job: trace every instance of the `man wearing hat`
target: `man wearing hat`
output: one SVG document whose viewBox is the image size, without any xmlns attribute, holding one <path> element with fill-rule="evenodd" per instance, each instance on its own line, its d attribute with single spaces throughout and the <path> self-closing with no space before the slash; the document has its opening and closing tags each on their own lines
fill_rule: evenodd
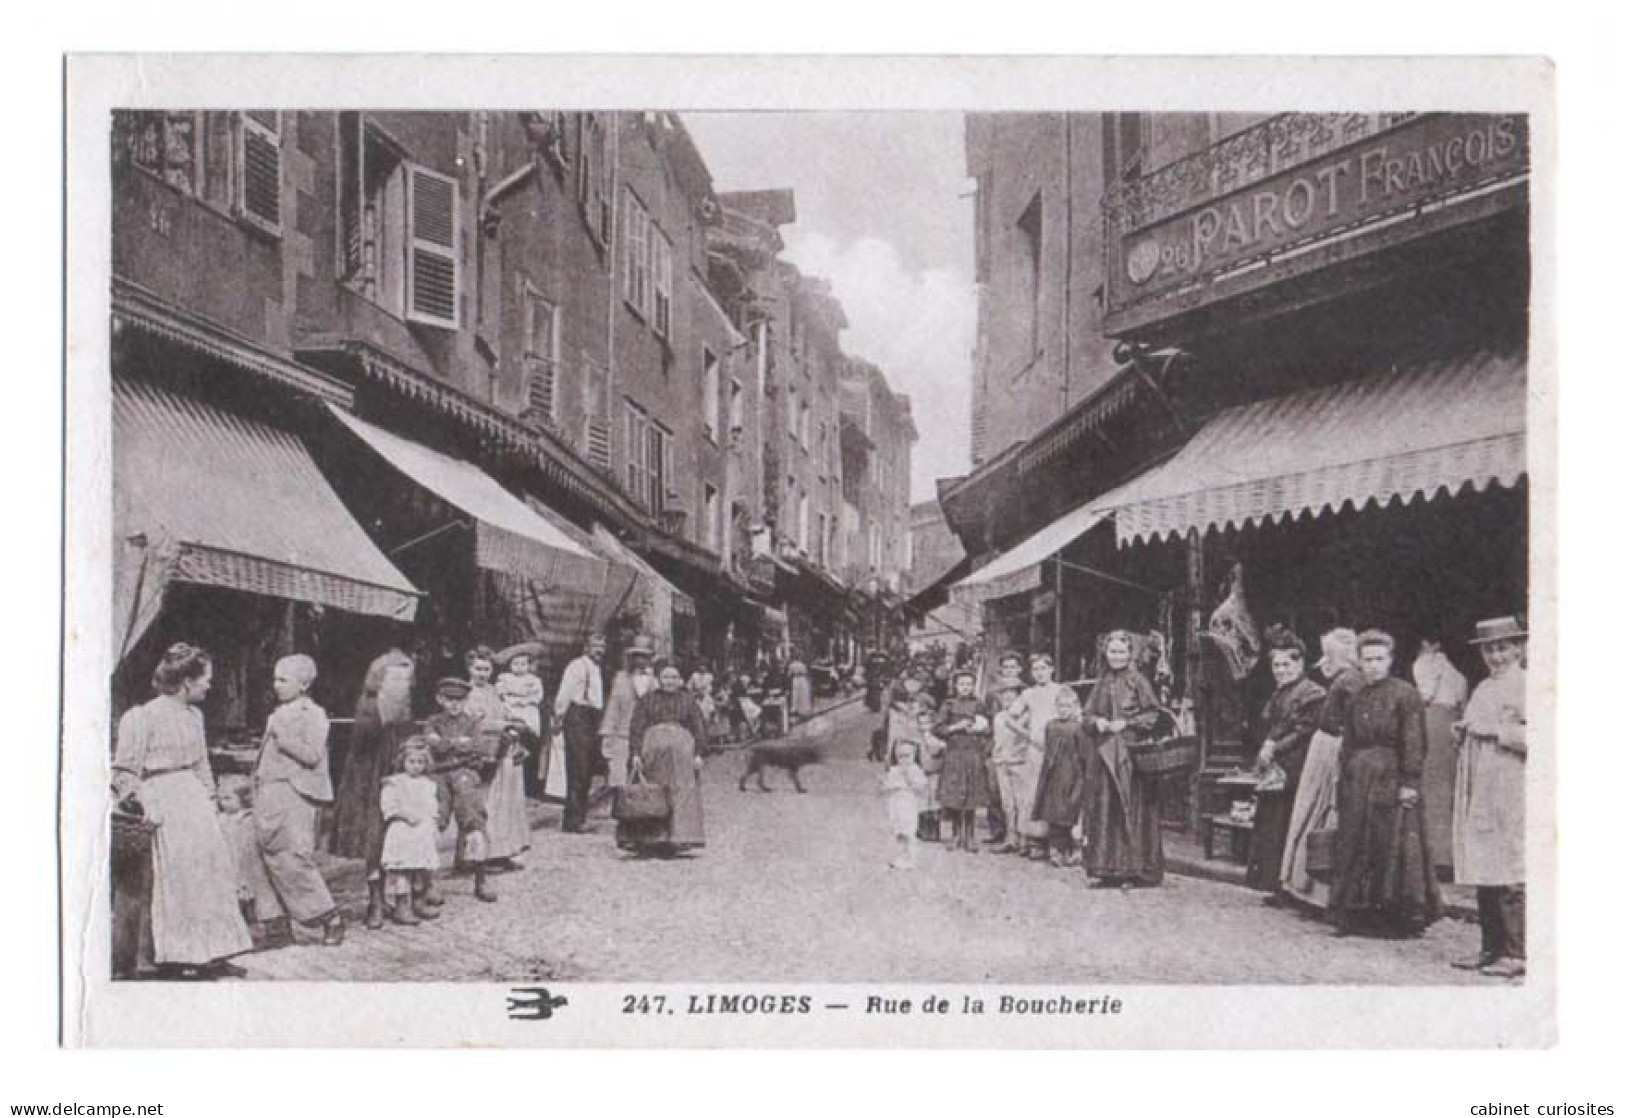
<svg viewBox="0 0 1625 1118">
<path fill-rule="evenodd" d="M 426 721 L 425 734 L 434 763 L 433 776 L 437 784 L 441 829 L 455 818 L 458 834 L 458 849 L 464 862 L 472 867 L 475 877 L 475 897 L 490 903 L 498 898 L 487 880 L 487 811 L 478 770 L 487 759 L 480 746 L 485 739 L 482 715 L 466 709 L 465 703 L 472 689 L 468 680 L 446 677 L 437 683 L 434 697 L 441 710 Z M 425 897 L 429 905 L 434 905 L 434 897 Z M 413 908 L 422 917 L 421 905 Z"/>
<path fill-rule="evenodd" d="M 590 785 L 596 766 L 599 726 L 604 705 L 603 684 L 600 665 L 605 651 L 605 638 L 595 632 L 587 640 L 583 654 L 567 665 L 555 697 L 554 714 L 559 720 L 564 738 L 567 788 L 562 831 L 572 834 L 585 833 Z"/>
<path fill-rule="evenodd" d="M 652 639 L 641 634 L 634 637 L 623 656 L 623 664 L 612 680 L 599 728 L 602 755 L 607 765 L 607 782 L 610 788 L 622 787 L 628 779 L 630 758 L 630 728 L 633 711 L 639 699 L 653 690 L 655 682 L 651 667 L 655 651 Z"/>
<path fill-rule="evenodd" d="M 1526 680 L 1523 660 L 1528 633 L 1518 617 L 1502 617 L 1479 622 L 1473 640 L 1490 674 L 1471 694 L 1454 738 L 1458 751 L 1453 832 L 1454 882 L 1476 886 L 1481 932 L 1480 954 L 1452 964 L 1496 977 L 1517 978 L 1525 973 L 1524 783 L 1526 762 Z"/>
</svg>

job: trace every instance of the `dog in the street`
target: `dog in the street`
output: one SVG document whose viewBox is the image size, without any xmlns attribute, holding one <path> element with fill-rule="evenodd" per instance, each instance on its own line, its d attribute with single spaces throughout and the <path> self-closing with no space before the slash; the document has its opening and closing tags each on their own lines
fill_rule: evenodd
<svg viewBox="0 0 1625 1118">
<path fill-rule="evenodd" d="M 802 768 L 821 763 L 822 753 L 819 746 L 810 742 L 774 742 L 750 746 L 746 768 L 739 781 L 739 791 L 746 791 L 746 783 L 752 776 L 756 777 L 759 790 L 767 793 L 773 790 L 766 785 L 765 777 L 767 769 L 776 769 L 788 772 L 798 794 L 807 792 L 798 777 Z"/>
</svg>

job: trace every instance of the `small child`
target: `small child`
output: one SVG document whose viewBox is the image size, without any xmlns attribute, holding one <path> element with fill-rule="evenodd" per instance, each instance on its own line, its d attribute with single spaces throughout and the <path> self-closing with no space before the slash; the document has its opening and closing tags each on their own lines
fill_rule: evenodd
<svg viewBox="0 0 1625 1118">
<path fill-rule="evenodd" d="M 542 680 L 533 673 L 532 656 L 523 652 L 512 655 L 505 671 L 499 675 L 495 683 L 496 692 L 510 716 L 523 723 L 534 737 L 540 738 L 542 731 L 541 710 L 545 696 Z"/>
<path fill-rule="evenodd" d="M 394 923 L 411 926 L 439 914 L 422 903 L 432 873 L 439 865 L 437 845 L 439 809 L 437 783 L 427 775 L 434 762 L 425 738 L 416 735 L 404 744 L 401 751 L 402 772 L 387 777 L 382 784 L 381 807 L 386 826 L 381 862 L 386 875 L 386 890 L 389 917 Z"/>
<path fill-rule="evenodd" d="M 916 736 L 913 740 L 916 745 L 919 765 L 927 779 L 920 820 L 919 837 L 926 841 L 939 841 L 941 834 L 940 812 L 937 792 L 947 744 L 933 733 L 934 711 L 927 705 L 915 717 Z"/>
<path fill-rule="evenodd" d="M 233 853 L 237 877 L 237 892 L 240 909 L 258 947 L 286 935 L 285 913 L 278 897 L 271 885 L 264 866 L 255 818 L 251 803 L 252 789 L 248 781 L 240 776 L 222 778 L 217 786 L 216 803 L 220 813 L 219 824 Z"/>
<path fill-rule="evenodd" d="M 894 743 L 887 770 L 881 781 L 881 789 L 886 798 L 888 817 L 899 851 L 889 864 L 893 869 L 912 869 L 916 865 L 920 816 L 923 802 L 928 792 L 928 778 L 918 763 L 918 746 L 912 741 L 904 739 Z"/>
</svg>

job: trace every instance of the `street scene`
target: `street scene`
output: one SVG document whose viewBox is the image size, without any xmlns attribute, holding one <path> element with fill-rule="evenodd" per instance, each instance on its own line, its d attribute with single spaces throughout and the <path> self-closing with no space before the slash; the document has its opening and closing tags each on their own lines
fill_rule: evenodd
<svg viewBox="0 0 1625 1118">
<path fill-rule="evenodd" d="M 118 110 L 111 121 L 112 721 L 107 743 L 112 976 L 139 982 L 919 982 L 1508 987 L 1526 980 L 1525 768 L 1531 740 L 1529 581 L 1529 118 L 1495 113 L 744 113 L 339 110 Z"/>
</svg>

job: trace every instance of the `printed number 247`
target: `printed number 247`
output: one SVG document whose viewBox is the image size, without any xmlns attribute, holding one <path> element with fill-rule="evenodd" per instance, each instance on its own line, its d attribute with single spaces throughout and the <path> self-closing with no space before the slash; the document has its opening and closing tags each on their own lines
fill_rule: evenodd
<svg viewBox="0 0 1625 1118">
<path fill-rule="evenodd" d="M 626 1014 L 664 1014 L 666 1010 L 666 999 L 664 995 L 624 995 L 621 1013 Z"/>
</svg>

